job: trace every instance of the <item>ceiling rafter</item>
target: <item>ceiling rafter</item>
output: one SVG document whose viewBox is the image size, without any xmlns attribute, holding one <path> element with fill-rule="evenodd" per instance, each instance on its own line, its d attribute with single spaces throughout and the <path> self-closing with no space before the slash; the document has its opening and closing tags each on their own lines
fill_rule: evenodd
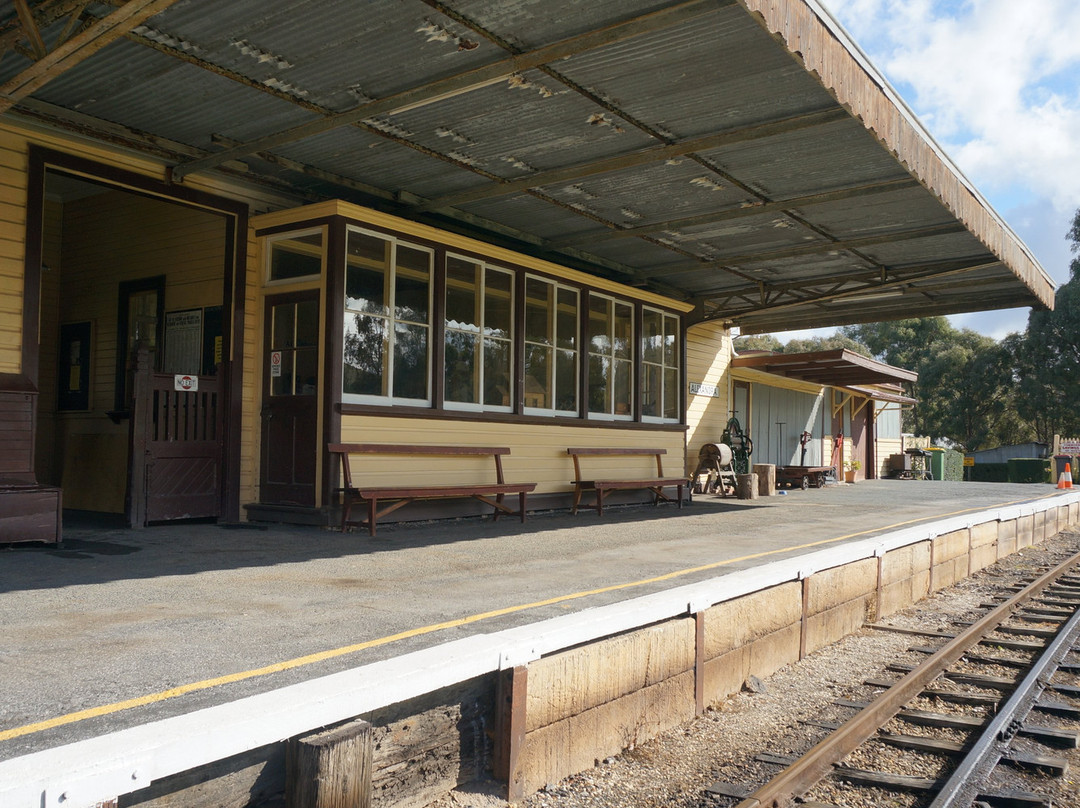
<svg viewBox="0 0 1080 808">
<path fill-rule="evenodd" d="M 173 166 L 173 177 L 178 180 L 189 174 L 214 167 L 224 161 L 267 150 L 380 115 L 397 113 L 475 90 L 504 80 L 520 72 L 585 51 L 679 24 L 713 11 L 717 8 L 717 0 L 689 0 L 684 3 L 582 34 L 521 54 L 511 56 L 485 66 L 457 74 L 357 106 L 347 112 L 335 114 L 242 144 L 218 154 Z M 735 0 L 719 0 L 726 5 Z"/>
<path fill-rule="evenodd" d="M 178 0 L 130 0 L 124 5 L 97 21 L 80 33 L 52 50 L 0 87 L 0 113 L 5 112 L 15 104 L 58 76 L 75 66 L 146 20 L 170 6 Z"/>
<path fill-rule="evenodd" d="M 450 207 L 481 200 L 485 200 L 559 183 L 576 181 L 592 176 L 651 164 L 701 151 L 709 150 L 773 135 L 826 125 L 849 117 L 845 110 L 827 109 L 747 127 L 716 133 L 702 137 L 642 149 L 634 152 L 534 174 L 514 180 L 507 180 L 494 186 L 480 188 L 431 200 L 429 207 L 436 208 Z"/>
<path fill-rule="evenodd" d="M 30 8 L 27 0 L 14 0 L 17 13 L 21 26 L 21 30 L 29 44 L 35 59 L 41 59 L 45 57 L 48 51 L 36 21 Z"/>
<path fill-rule="evenodd" d="M 630 114 L 624 109 L 609 101 L 600 94 L 583 86 L 548 64 L 537 65 L 537 70 L 603 109 L 619 117 L 622 121 L 662 144 L 670 145 L 676 142 L 674 137 L 661 131 L 654 126 Z M 421 0 L 427 4 L 469 29 L 511 53 L 520 55 L 523 51 L 507 40 L 454 10 L 447 7 L 439 0 Z M 693 151 L 688 151 L 679 155 L 700 165 L 750 196 L 766 201 L 761 194 L 712 162 Z M 534 194 L 539 184 L 534 183 L 521 191 Z M 717 6 L 732 5 L 726 0 L 721 0 Z M 605 222 L 608 227 L 616 226 L 611 222 Z"/>
<path fill-rule="evenodd" d="M 907 177 L 888 181 L 861 185 L 815 194 L 741 205 L 704 214 L 632 227 L 620 228 L 599 233 L 580 235 L 556 241 L 558 245 L 575 246 L 619 239 L 637 237 L 653 233 L 705 226 L 727 221 L 785 211 L 789 209 L 808 207 L 898 191 L 910 188 L 921 187 L 917 180 Z"/>
</svg>

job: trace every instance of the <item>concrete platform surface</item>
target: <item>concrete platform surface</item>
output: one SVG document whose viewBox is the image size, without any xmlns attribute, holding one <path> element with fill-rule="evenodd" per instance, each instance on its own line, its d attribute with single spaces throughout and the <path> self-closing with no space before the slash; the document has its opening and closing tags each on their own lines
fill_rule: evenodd
<svg viewBox="0 0 1080 808">
<path fill-rule="evenodd" d="M 0 555 L 0 761 L 226 702 L 478 634 L 490 633 L 641 596 L 925 522 L 1064 494 L 1051 486 L 935 482 L 869 481 L 747 501 L 698 496 L 687 508 L 635 506 L 573 516 L 566 512 L 530 514 L 529 521 L 474 519 L 381 526 L 378 538 L 311 528 L 173 524 L 139 531 L 67 524 L 63 546 L 2 545 Z"/>
</svg>

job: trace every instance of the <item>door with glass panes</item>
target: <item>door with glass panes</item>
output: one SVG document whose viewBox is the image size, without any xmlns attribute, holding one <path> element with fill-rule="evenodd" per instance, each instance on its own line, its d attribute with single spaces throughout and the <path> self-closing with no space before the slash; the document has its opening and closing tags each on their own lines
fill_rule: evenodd
<svg viewBox="0 0 1080 808">
<path fill-rule="evenodd" d="M 263 379 L 261 491 L 259 500 L 264 504 L 287 505 L 314 507 L 318 451 L 319 327 L 319 292 L 314 291 L 274 296 L 266 299 L 264 325 L 264 349 L 265 365 Z"/>
</svg>

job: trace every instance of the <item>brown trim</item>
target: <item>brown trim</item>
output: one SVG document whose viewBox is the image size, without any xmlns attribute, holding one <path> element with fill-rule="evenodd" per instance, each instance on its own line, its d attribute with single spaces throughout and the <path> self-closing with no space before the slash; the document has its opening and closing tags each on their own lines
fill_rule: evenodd
<svg viewBox="0 0 1080 808">
<path fill-rule="evenodd" d="M 429 314 L 429 332 L 431 340 L 431 401 L 435 407 L 442 407 L 445 400 L 445 388 L 446 370 L 445 366 L 446 324 L 446 279 L 447 259 L 445 246 L 436 246 L 434 253 L 431 302 Z"/>
<path fill-rule="evenodd" d="M 403 405 L 387 407 L 347 403 L 338 404 L 341 415 L 355 415 L 412 418 L 433 421 L 456 421 L 506 423 L 529 425 L 546 425 L 563 427 L 606 428 L 641 431 L 684 432 L 688 429 L 687 424 L 640 422 L 625 420 L 583 419 L 568 417 L 519 415 L 511 413 L 443 410 L 438 410 L 428 407 L 411 407 Z"/>
<path fill-rule="evenodd" d="M 39 337 L 40 321 L 41 273 L 43 254 L 44 202 L 45 164 L 35 156 L 35 148 L 31 145 L 27 173 L 26 227 L 23 290 L 23 317 L 21 363 L 21 371 L 32 383 L 36 390 L 38 383 L 40 355 Z M 36 433 L 33 437 L 36 444 Z"/>
<path fill-rule="evenodd" d="M 678 317 L 680 330 L 679 339 L 680 365 L 679 372 L 679 381 L 680 387 L 678 404 L 680 415 L 680 423 L 687 424 L 688 406 L 689 402 L 688 393 L 688 360 L 687 315 L 682 315 Z M 730 400 L 727 405 L 730 407 Z"/>
<path fill-rule="evenodd" d="M 628 293 L 616 292 L 573 279 L 542 269 L 524 266 L 518 263 L 495 258 L 490 254 L 431 239 L 348 216 L 341 216 L 347 226 L 359 227 L 379 234 L 438 251 L 443 250 L 499 268 L 537 276 L 586 292 L 593 292 L 634 304 L 645 305 L 682 317 L 685 313 L 680 310 L 658 303 L 642 301 L 632 295 L 633 287 L 627 286 Z M 322 216 L 255 230 L 255 238 L 306 228 L 326 225 L 334 217 Z M 581 274 L 581 270 L 566 266 L 565 269 Z M 448 236 L 458 236 L 455 232 L 446 230 Z M 439 228 L 429 225 L 425 225 L 434 229 Z"/>
<path fill-rule="evenodd" d="M 635 301 L 633 308 L 632 321 L 631 351 L 632 359 L 631 367 L 632 375 L 632 406 L 633 420 L 637 423 L 643 423 L 643 383 L 644 379 L 643 344 L 644 306 L 640 301 Z"/>
<path fill-rule="evenodd" d="M 223 292 L 223 323 L 231 323 L 231 329 L 224 327 L 223 364 L 221 370 L 227 382 L 223 391 L 225 414 L 223 426 L 222 465 L 223 477 L 221 514 L 226 521 L 234 522 L 240 519 L 240 485 L 242 461 L 241 436 L 243 413 L 243 366 L 247 261 L 248 212 L 246 208 L 226 218 L 225 282 Z"/>
<path fill-rule="evenodd" d="M 527 293 L 528 272 L 514 271 L 513 339 L 512 347 L 514 370 L 513 395 L 513 417 L 524 418 L 525 379 L 526 327 Z M 553 316 L 557 316 L 557 284 L 554 291 L 556 295 Z"/>
<path fill-rule="evenodd" d="M 32 144 L 28 147 L 30 162 L 40 161 L 43 165 L 42 172 L 52 169 L 77 175 L 80 179 L 106 186 L 122 186 L 124 190 L 141 195 L 206 209 L 220 213 L 237 216 L 248 213 L 248 207 L 245 203 L 185 186 L 171 185 L 155 178 L 45 147 Z"/>
<path fill-rule="evenodd" d="M 259 238 L 320 227 L 326 227 L 332 224 L 336 219 L 346 219 L 338 215 L 330 215 L 291 222 L 287 224 L 277 225 L 256 230 L 254 234 L 256 238 Z M 350 223 L 351 220 L 344 220 Z"/>
<path fill-rule="evenodd" d="M 28 148 L 26 227 L 23 305 L 23 373 L 37 387 L 39 359 L 38 343 L 44 201 L 46 177 L 49 170 L 75 175 L 84 180 L 140 196 L 200 209 L 224 217 L 226 222 L 225 269 L 223 288 L 223 322 L 232 322 L 231 344 L 223 345 L 228 383 L 225 393 L 226 418 L 223 428 L 222 485 L 223 515 L 226 520 L 239 520 L 240 506 L 243 358 L 249 208 L 246 203 L 183 186 L 172 185 L 151 177 L 31 143 Z M 230 331 L 223 328 L 223 338 L 230 341 Z"/>
<path fill-rule="evenodd" d="M 341 441 L 341 414 L 340 409 L 343 378 L 343 323 L 344 319 L 346 270 L 346 230 L 344 217 L 332 216 L 327 223 L 326 265 L 324 269 L 326 320 L 324 340 L 324 359 L 322 393 L 323 434 L 319 449 L 319 461 L 322 473 L 321 505 L 325 508 L 333 504 L 340 472 L 340 457 L 328 451 L 327 445 Z"/>
</svg>

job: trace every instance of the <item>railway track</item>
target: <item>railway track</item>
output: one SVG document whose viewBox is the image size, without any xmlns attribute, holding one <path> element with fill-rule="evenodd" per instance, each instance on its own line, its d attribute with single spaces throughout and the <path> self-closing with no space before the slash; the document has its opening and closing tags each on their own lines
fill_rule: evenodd
<svg viewBox="0 0 1080 808">
<path fill-rule="evenodd" d="M 1080 727 L 1080 576 L 1080 555 L 1075 555 L 985 607 L 982 616 L 956 633 L 933 631 L 913 632 L 932 644 L 913 648 L 926 657 L 916 665 L 891 664 L 886 670 L 900 678 L 866 681 L 880 693 L 869 702 L 841 700 L 834 703 L 856 712 L 844 723 L 810 722 L 830 733 L 798 758 L 761 754 L 756 761 L 785 767 L 753 792 L 736 784 L 714 783 L 705 792 L 738 808 L 844 808 L 848 805 L 909 806 L 936 808 L 1051 808 L 1052 802 L 1031 790 L 1000 785 L 999 766 L 1019 767 L 1035 777 L 1062 777 L 1069 767 L 1059 751 L 1080 746 L 1080 733 L 1057 725 L 1060 721 Z"/>
</svg>

